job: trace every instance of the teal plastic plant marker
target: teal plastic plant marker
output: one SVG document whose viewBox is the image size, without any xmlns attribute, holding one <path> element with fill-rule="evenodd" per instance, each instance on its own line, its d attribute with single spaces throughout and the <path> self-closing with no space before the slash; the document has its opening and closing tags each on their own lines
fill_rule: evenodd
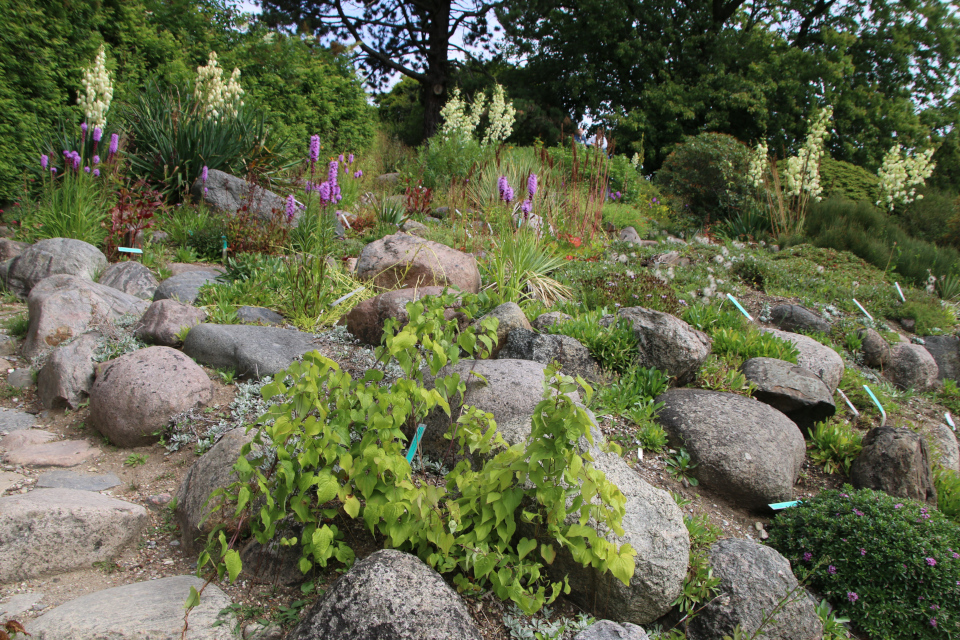
<svg viewBox="0 0 960 640">
<path fill-rule="evenodd" d="M 768 505 L 771 509 L 775 510 L 779 510 L 792 507 L 799 505 L 802 501 L 791 501 L 789 502 L 774 503 Z"/>
<path fill-rule="evenodd" d="M 754 320 L 752 317 L 744 308 L 731 294 L 727 293 L 726 296 L 738 309 L 746 318 L 752 322 Z"/>
<path fill-rule="evenodd" d="M 885 424 L 886 419 L 886 415 L 885 411 L 880 403 L 872 391 L 867 385 L 863 385 L 863 387 L 867 392 L 880 411 L 882 416 L 881 427 Z"/>
<path fill-rule="evenodd" d="M 331 307 L 336 306 L 340 304 L 348 299 L 354 295 L 362 291 L 365 287 L 360 287 L 349 293 L 341 297 L 334 301 L 330 305 Z"/>
<path fill-rule="evenodd" d="M 902 301 L 905 302 L 905 298 L 903 293 L 898 282 L 895 282 L 895 286 Z"/>
<path fill-rule="evenodd" d="M 418 427 L 407 454 L 406 458 L 409 464 L 411 463 L 419 445 L 421 439 L 425 431 L 425 425 L 421 423 Z"/>
<path fill-rule="evenodd" d="M 874 321 L 874 319 L 861 304 L 854 298 L 853 301 L 862 312 L 872 321 Z"/>
<path fill-rule="evenodd" d="M 118 247 L 117 250 L 120 252 L 138 254 L 142 254 L 143 250 L 142 249 L 122 247 Z"/>
<path fill-rule="evenodd" d="M 860 415 L 859 412 L 841 389 L 837 388 L 837 391 L 853 413 L 855 417 L 859 418 Z"/>
<path fill-rule="evenodd" d="M 955 431 L 956 431 L 956 426 L 951 416 L 950 412 L 946 412 L 944 415 L 947 422 L 950 427 Z"/>
</svg>

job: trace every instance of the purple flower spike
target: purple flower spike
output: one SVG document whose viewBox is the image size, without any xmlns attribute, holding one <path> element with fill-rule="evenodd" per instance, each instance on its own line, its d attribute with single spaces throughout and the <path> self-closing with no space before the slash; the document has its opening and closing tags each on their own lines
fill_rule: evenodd
<svg viewBox="0 0 960 640">
<path fill-rule="evenodd" d="M 329 166 L 328 175 L 328 181 L 334 186 L 337 182 L 337 178 L 339 166 L 338 162 L 334 160 L 330 162 Z"/>
<path fill-rule="evenodd" d="M 99 143 L 102 138 L 103 130 L 98 126 L 94 128 L 93 134 L 93 138 L 94 142 Z"/>
<path fill-rule="evenodd" d="M 317 134 L 311 137 L 310 142 L 310 159 L 311 163 L 316 163 L 319 157 L 320 147 L 320 138 Z"/>
<path fill-rule="evenodd" d="M 80 126 L 82 134 L 85 136 L 88 130 L 88 124 L 84 121 Z"/>
<path fill-rule="evenodd" d="M 350 153 L 348 157 L 347 164 L 351 164 L 354 162 L 355 158 L 354 154 Z"/>
<path fill-rule="evenodd" d="M 111 135 L 111 139 L 109 147 L 109 154 L 111 157 L 117 153 L 119 142 L 119 135 L 115 133 Z"/>
<path fill-rule="evenodd" d="M 100 163 L 100 158 L 98 155 L 94 155 L 92 159 L 93 160 L 93 164 L 95 165 Z"/>
<path fill-rule="evenodd" d="M 49 156 L 46 154 L 42 154 L 41 157 L 40 162 L 42 169 L 46 170 L 48 168 L 49 162 Z"/>
<path fill-rule="evenodd" d="M 320 184 L 318 192 L 322 203 L 325 204 L 329 203 L 331 199 L 331 186 L 329 182 L 324 182 Z"/>
<path fill-rule="evenodd" d="M 91 168 L 88 166 L 86 166 L 83 168 L 85 173 L 89 173 L 91 172 Z"/>
<path fill-rule="evenodd" d="M 204 165 L 201 172 L 201 177 L 202 183 L 204 183 L 205 184 L 208 178 L 208 166 Z"/>
<path fill-rule="evenodd" d="M 345 161 L 343 153 L 342 155 L 341 153 L 338 157 L 338 161 L 341 163 L 344 163 Z"/>
<path fill-rule="evenodd" d="M 362 177 L 364 175 L 363 174 L 362 170 L 358 170 L 353 174 L 354 178 L 358 179 Z"/>
<path fill-rule="evenodd" d="M 93 176 L 98 177 L 100 177 L 100 170 L 98 169 L 94 169 L 93 172 Z"/>
<path fill-rule="evenodd" d="M 533 204 L 531 200 L 528 199 L 523 202 L 521 206 L 521 210 L 525 217 L 527 217 L 531 214 Z"/>
<path fill-rule="evenodd" d="M 538 179 L 537 174 L 531 173 L 528 178 L 528 182 L 527 186 L 530 199 L 532 200 L 535 195 L 537 191 L 538 185 Z"/>
<path fill-rule="evenodd" d="M 56 174 L 57 172 L 57 168 L 55 167 L 51 167 L 51 172 L 52 174 Z"/>
<path fill-rule="evenodd" d="M 76 152 L 72 152 L 72 156 L 73 168 L 75 170 L 79 170 L 82 161 L 80 155 Z"/>
<path fill-rule="evenodd" d="M 296 202 L 294 195 L 290 194 L 287 198 L 286 205 L 286 214 L 287 222 L 291 222 L 295 215 L 297 209 Z"/>
</svg>

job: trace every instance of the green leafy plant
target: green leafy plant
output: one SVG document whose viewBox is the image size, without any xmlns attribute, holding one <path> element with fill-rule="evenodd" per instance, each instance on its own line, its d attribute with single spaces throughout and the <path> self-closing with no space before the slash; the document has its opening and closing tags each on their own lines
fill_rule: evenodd
<svg viewBox="0 0 960 640">
<path fill-rule="evenodd" d="M 796 364 L 799 352 L 794 344 L 769 333 L 764 333 L 752 326 L 743 331 L 724 328 L 715 329 L 711 335 L 713 339 L 713 350 L 716 354 L 732 358 L 741 362 L 756 357 L 762 357 L 775 358 Z"/>
<path fill-rule="evenodd" d="M 572 319 L 553 324 L 545 330 L 549 333 L 566 335 L 580 341 L 605 371 L 623 373 L 632 365 L 638 354 L 638 341 L 630 322 L 624 318 L 603 326 L 600 321 L 607 311 L 603 309 L 598 311 L 589 311 Z"/>
<path fill-rule="evenodd" d="M 670 378 L 667 374 L 654 368 L 648 368 L 633 366 L 624 371 L 616 381 L 608 385 L 602 386 L 597 394 L 596 404 L 604 410 L 617 415 L 622 414 L 636 405 L 641 405 L 646 403 L 667 390 Z"/>
<path fill-rule="evenodd" d="M 824 472 L 831 474 L 840 472 L 847 476 L 853 462 L 858 456 L 862 448 L 862 434 L 856 431 L 847 422 L 834 419 L 817 423 L 809 430 L 810 440 L 807 445 L 812 460 L 823 467 Z"/>
<path fill-rule="evenodd" d="M 755 383 L 748 381 L 744 375 L 737 367 L 732 358 L 719 358 L 715 355 L 711 354 L 697 373 L 696 385 L 707 390 L 722 391 L 747 396 L 751 396 L 756 389 Z"/>
<path fill-rule="evenodd" d="M 29 242 L 58 237 L 77 239 L 99 247 L 106 237 L 111 203 L 109 187 L 105 184 L 106 176 L 101 177 L 76 169 L 61 165 L 59 174 L 43 175 L 44 188 L 37 203 L 25 203 L 21 213 L 19 235 L 21 239 Z"/>
<path fill-rule="evenodd" d="M 770 530 L 770 544 L 788 559 L 800 579 L 805 580 L 833 603 L 839 615 L 846 617 L 871 638 L 884 639 L 905 638 L 939 639 L 957 636 L 960 626 L 960 528 L 941 514 L 920 503 L 868 490 L 857 491 L 846 485 L 841 491 L 828 490 L 778 514 Z"/>
<path fill-rule="evenodd" d="M 689 307 L 682 313 L 682 319 L 698 330 L 711 334 L 716 330 L 723 329 L 742 330 L 745 325 L 745 320 L 740 312 L 724 302 L 718 305 L 711 305 L 697 304 Z"/>
<path fill-rule="evenodd" d="M 706 603 L 719 591 L 720 578 L 713 576 L 708 557 L 710 547 L 721 535 L 721 530 L 712 524 L 704 513 L 696 516 L 684 516 L 684 523 L 689 533 L 690 541 L 689 562 L 681 593 L 673 604 L 683 613 L 690 613 L 699 605 Z"/>
<path fill-rule="evenodd" d="M 690 454 L 686 449 L 681 447 L 679 450 L 672 450 L 670 454 L 666 459 L 667 470 L 676 480 L 681 481 L 685 479 L 691 486 L 698 486 L 699 481 L 690 474 L 698 465 L 692 461 Z"/>
<path fill-rule="evenodd" d="M 934 466 L 934 485 L 937 492 L 938 508 L 945 516 L 960 524 L 960 476 L 954 470 L 946 469 L 939 465 Z"/>
<path fill-rule="evenodd" d="M 124 466 L 135 467 L 144 465 L 147 461 L 147 454 L 130 454 L 124 462 Z"/>
<path fill-rule="evenodd" d="M 836 613 L 832 608 L 827 600 L 823 599 L 816 605 L 815 610 L 823 625 L 823 636 L 822 640 L 848 640 L 850 636 L 849 632 L 844 625 L 850 621 L 849 618 L 842 617 L 838 617 Z"/>
<path fill-rule="evenodd" d="M 617 547 L 587 525 L 591 518 L 621 536 L 625 497 L 593 466 L 589 452 L 579 450 L 580 437 L 591 441 L 593 424 L 585 410 L 566 396 L 578 383 L 548 367 L 543 399 L 533 413 L 531 439 L 508 448 L 489 415 L 467 406 L 456 420 L 455 439 L 460 454 L 483 460 L 477 471 L 465 458 L 446 476 L 444 485 L 414 484 L 404 455 L 406 436 L 433 409 L 450 413 L 448 399 L 466 388 L 458 373 L 438 377 L 441 368 L 458 360 L 461 353 L 482 355 L 492 347 L 497 320 L 488 318 L 458 334 L 442 314 L 455 301 L 452 293 L 407 304 L 409 321 L 402 329 L 396 321 L 388 321 L 382 346 L 376 350 L 378 365 L 357 381 L 315 351 L 307 354 L 263 388 L 264 400 L 283 399 L 265 412 L 251 444 L 244 447 L 234 468 L 240 480 L 227 490 L 212 495 L 236 505 L 236 517 L 250 524 L 251 534 L 264 545 L 277 536 L 281 522 L 289 519 L 303 527 L 301 535 L 283 540 L 302 549 L 301 571 L 336 560 L 348 566 L 355 556 L 336 523 L 339 518 L 359 518 L 389 546 L 414 552 L 441 573 L 453 573 L 456 586 L 472 593 L 486 586 L 531 614 L 566 589 L 563 583 L 544 583 L 543 568 L 555 558 L 554 542 L 563 539 L 577 560 L 609 571 L 626 584 L 632 576 L 634 551 L 627 545 Z M 243 563 L 222 529 L 211 533 L 208 547 L 198 560 L 199 571 L 212 562 L 218 578 L 236 579 Z M 404 374 L 393 383 L 382 385 L 385 367 L 399 367 Z M 275 451 L 275 458 L 247 460 L 256 446 Z M 432 388 L 423 387 L 424 367 L 436 377 Z M 460 310 L 472 315 L 477 306 L 467 299 Z M 580 381 L 588 397 L 591 388 Z"/>
<path fill-rule="evenodd" d="M 216 371 L 222 382 L 227 385 L 233 384 L 236 378 L 236 371 L 232 369 L 218 368 L 217 367 Z"/>
</svg>

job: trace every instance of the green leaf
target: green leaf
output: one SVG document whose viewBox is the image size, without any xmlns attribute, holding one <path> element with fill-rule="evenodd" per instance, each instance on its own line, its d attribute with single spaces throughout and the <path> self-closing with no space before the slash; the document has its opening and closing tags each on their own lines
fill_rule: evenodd
<svg viewBox="0 0 960 640">
<path fill-rule="evenodd" d="M 351 495 L 344 502 L 344 511 L 352 518 L 356 518 L 359 513 L 360 507 L 361 506 L 359 500 L 355 496 Z"/>
<path fill-rule="evenodd" d="M 335 498 L 340 488 L 339 484 L 333 475 L 328 473 L 321 473 L 316 478 L 316 487 L 318 504 L 323 504 Z"/>
<path fill-rule="evenodd" d="M 556 551 L 554 550 L 553 545 L 541 545 L 540 550 L 541 556 L 547 564 L 552 564 L 556 557 Z"/>
<path fill-rule="evenodd" d="M 522 538 L 518 544 L 517 547 L 519 557 L 521 560 L 533 550 L 537 547 L 537 542 L 534 540 L 526 538 Z"/>
<path fill-rule="evenodd" d="M 185 604 L 184 603 L 184 608 L 188 610 L 193 608 L 200 604 L 200 595 L 195 587 L 191 586 L 189 595 L 187 600 Z"/>
<path fill-rule="evenodd" d="M 231 549 L 225 554 L 224 559 L 229 577 L 230 582 L 233 583 L 239 574 L 242 568 L 242 562 L 239 554 L 235 549 Z"/>
</svg>

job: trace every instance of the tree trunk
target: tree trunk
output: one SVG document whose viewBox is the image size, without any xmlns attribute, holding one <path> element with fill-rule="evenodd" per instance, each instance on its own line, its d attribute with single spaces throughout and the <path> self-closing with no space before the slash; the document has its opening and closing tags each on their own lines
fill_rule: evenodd
<svg viewBox="0 0 960 640">
<path fill-rule="evenodd" d="M 441 120 L 440 112 L 446 101 L 446 89 L 445 84 L 429 80 L 425 83 L 421 84 L 421 100 L 424 108 L 423 131 L 425 141 L 437 133 Z M 440 91 L 436 91 L 439 87 Z"/>
</svg>

